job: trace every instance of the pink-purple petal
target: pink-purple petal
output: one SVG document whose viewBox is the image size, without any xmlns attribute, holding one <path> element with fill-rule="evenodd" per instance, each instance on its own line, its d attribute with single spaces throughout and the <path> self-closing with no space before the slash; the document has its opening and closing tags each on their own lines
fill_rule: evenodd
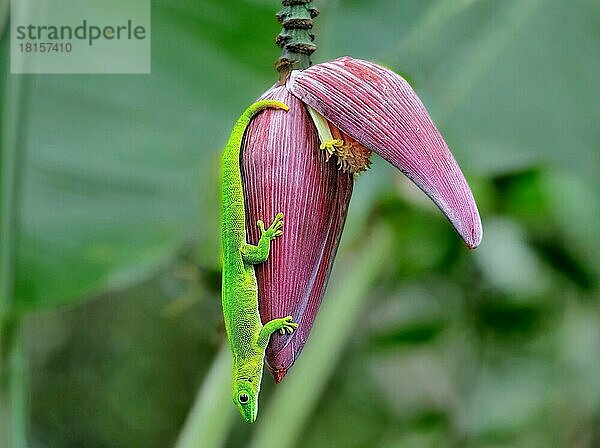
<svg viewBox="0 0 600 448">
<path fill-rule="evenodd" d="M 246 132 L 242 150 L 242 167 L 249 243 L 256 244 L 260 235 L 256 223 L 260 218 L 268 226 L 277 213 L 284 212 L 284 234 L 272 242 L 269 260 L 255 267 L 258 283 L 260 313 L 263 324 L 272 319 L 291 315 L 300 326 L 292 335 L 275 333 L 271 338 L 266 355 L 266 363 L 277 382 L 281 381 L 301 351 L 307 339 L 323 296 L 342 232 L 353 185 L 352 176 L 337 170 L 335 163 L 326 163 L 324 151 L 320 150 L 316 131 L 304 105 L 283 87 L 274 87 L 261 98 L 283 101 L 291 109 L 287 113 L 277 110 L 266 110 L 254 118 Z"/>
<path fill-rule="evenodd" d="M 303 71 L 293 71 L 286 86 L 294 95 L 315 109 L 334 125 L 366 147 L 376 152 L 399 169 L 432 199 L 446 216 L 469 248 L 477 247 L 481 243 L 482 227 L 476 204 L 464 176 L 443 139 L 422 103 L 408 83 L 399 75 L 385 68 L 369 62 L 348 57 L 343 57 L 330 62 L 316 65 Z"/>
</svg>

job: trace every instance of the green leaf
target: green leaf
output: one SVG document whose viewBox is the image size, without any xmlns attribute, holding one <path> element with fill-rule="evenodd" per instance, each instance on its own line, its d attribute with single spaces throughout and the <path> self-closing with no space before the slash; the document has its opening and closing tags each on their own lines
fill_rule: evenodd
<svg viewBox="0 0 600 448">
<path fill-rule="evenodd" d="M 215 268 L 219 263 L 218 228 L 218 191 L 219 153 L 236 114 L 277 79 L 271 65 L 278 52 L 268 44 L 278 28 L 269 7 L 238 1 L 226 6 L 217 1 L 197 2 L 187 0 L 176 2 L 157 1 L 153 3 L 152 32 L 152 75 L 127 75 L 33 76 L 22 104 L 23 112 L 18 138 L 22 143 L 18 149 L 24 157 L 22 187 L 18 194 L 18 211 L 21 221 L 16 238 L 17 253 L 15 309 L 22 311 L 68 302 L 139 281 L 170 259 L 189 237 L 199 241 L 204 265 Z"/>
</svg>

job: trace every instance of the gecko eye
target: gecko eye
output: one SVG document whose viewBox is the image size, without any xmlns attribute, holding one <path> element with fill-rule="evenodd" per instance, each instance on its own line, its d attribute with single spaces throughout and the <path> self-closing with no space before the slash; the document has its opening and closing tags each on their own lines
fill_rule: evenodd
<svg viewBox="0 0 600 448">
<path fill-rule="evenodd" d="M 244 393 L 243 393 L 239 395 L 239 401 L 241 404 L 245 404 L 248 403 L 249 399 L 248 395 Z"/>
</svg>

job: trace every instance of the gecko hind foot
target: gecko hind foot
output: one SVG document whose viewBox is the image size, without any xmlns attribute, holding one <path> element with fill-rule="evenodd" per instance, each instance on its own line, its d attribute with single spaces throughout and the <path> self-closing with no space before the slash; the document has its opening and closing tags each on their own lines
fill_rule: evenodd
<svg viewBox="0 0 600 448">
<path fill-rule="evenodd" d="M 269 339 L 271 335 L 278 331 L 283 335 L 287 332 L 287 333 L 292 334 L 298 326 L 298 324 L 294 322 L 292 316 L 287 316 L 283 318 L 276 318 L 271 320 L 264 325 L 260 332 L 257 343 L 260 348 L 266 349 Z"/>
<path fill-rule="evenodd" d="M 280 329 L 279 330 L 282 335 L 283 335 L 287 332 L 288 334 L 292 334 L 298 327 L 298 323 L 293 322 L 293 320 L 292 316 L 285 316 L 287 317 L 283 318 L 283 322 Z"/>
</svg>

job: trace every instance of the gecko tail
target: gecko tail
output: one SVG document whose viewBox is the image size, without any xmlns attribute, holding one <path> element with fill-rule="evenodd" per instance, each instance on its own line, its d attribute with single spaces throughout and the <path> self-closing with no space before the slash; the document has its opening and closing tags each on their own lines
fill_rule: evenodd
<svg viewBox="0 0 600 448">
<path fill-rule="evenodd" d="M 280 109 L 285 111 L 289 111 L 289 107 L 285 104 L 279 101 L 273 100 L 262 100 L 253 104 L 246 109 L 239 118 L 234 126 L 227 145 L 223 154 L 223 174 L 227 171 L 231 173 L 235 173 L 235 176 L 239 176 L 239 158 L 242 142 L 246 129 L 254 116 L 261 111 L 268 108 Z M 229 166 L 229 169 L 224 168 Z M 239 181 L 241 184 L 241 177 Z"/>
<path fill-rule="evenodd" d="M 261 100 L 251 105 L 244 113 L 244 115 L 247 115 L 247 118 L 251 118 L 256 114 L 261 111 L 268 108 L 280 109 L 285 111 L 289 111 L 289 107 L 282 102 L 275 100 Z"/>
</svg>

